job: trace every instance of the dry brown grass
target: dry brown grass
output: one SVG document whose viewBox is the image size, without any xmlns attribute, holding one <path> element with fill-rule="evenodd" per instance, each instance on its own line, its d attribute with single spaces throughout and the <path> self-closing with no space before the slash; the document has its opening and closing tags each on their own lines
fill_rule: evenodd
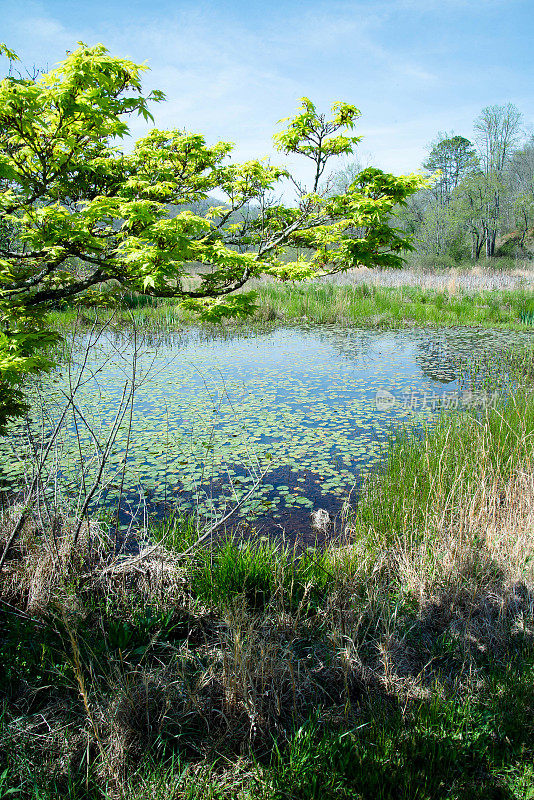
<svg viewBox="0 0 534 800">
<path fill-rule="evenodd" d="M 47 687 L 48 701 L 35 715 L 31 710 L 38 688 L 29 686 L 12 702 L 9 713 L 11 742 L 30 743 L 34 758 L 49 762 L 51 775 L 83 763 L 97 763 L 101 778 L 122 787 L 130 770 L 149 749 L 180 741 L 180 752 L 195 761 L 210 758 L 213 753 L 244 754 L 252 747 L 266 750 L 272 734 L 283 737 L 293 722 L 299 723 L 320 706 L 324 717 L 338 725 L 356 724 L 370 697 L 404 707 L 437 691 L 477 695 L 489 663 L 505 663 L 514 648 L 534 635 L 534 473 L 524 464 L 504 483 L 489 476 L 463 491 L 463 503 L 439 496 L 427 511 L 426 526 L 415 534 L 407 518 L 406 535 L 379 547 L 372 533 L 355 541 L 348 530 L 345 542 L 330 545 L 327 562 L 332 577 L 321 599 L 310 604 L 314 586 L 305 587 L 298 603 L 290 602 L 288 586 L 280 579 L 264 608 L 253 610 L 243 596 L 213 608 L 201 607 L 189 593 L 188 562 L 181 563 L 162 545 L 123 569 L 106 551 L 105 538 L 86 527 L 75 548 L 71 545 L 73 526 L 66 521 L 55 536 L 42 536 L 31 523 L 26 526 L 2 574 L 0 590 L 10 609 L 40 619 L 51 613 L 65 621 L 67 654 L 74 668 L 72 692 Z M 102 622 L 88 612 L 87 597 L 105 598 L 119 616 L 131 621 L 132 598 L 172 609 L 183 629 L 178 641 L 162 640 L 157 630 L 140 659 L 113 648 L 96 658 L 83 644 Z M 4 522 L 3 535 L 7 538 L 10 525 Z"/>
<path fill-rule="evenodd" d="M 408 265 L 400 269 L 390 270 L 371 269 L 366 267 L 354 268 L 342 273 L 317 279 L 321 282 L 343 286 L 348 285 L 352 286 L 365 285 L 387 288 L 414 287 L 438 291 L 447 291 L 454 293 L 462 291 L 472 295 L 481 291 L 512 290 L 524 287 L 531 287 L 534 283 L 534 270 L 532 260 L 516 260 L 513 267 L 501 269 L 499 260 L 476 265 L 468 264 L 461 267 L 452 267 L 445 269 L 437 267 L 425 268 Z M 275 280 L 266 276 L 259 279 L 253 279 L 248 288 L 259 289 L 265 285 L 276 284 Z"/>
<path fill-rule="evenodd" d="M 453 682 L 477 685 L 477 656 L 486 655 L 496 664 L 505 660 L 520 639 L 532 640 L 534 633 L 534 474 L 520 470 L 504 485 L 495 482 L 481 483 L 461 507 L 445 508 L 428 522 L 429 537 L 424 537 L 415 544 L 397 541 L 389 553 L 390 565 L 403 592 L 417 602 L 418 612 L 414 627 L 400 636 L 393 624 L 380 644 L 383 655 L 383 680 L 392 685 L 409 676 L 412 682 L 407 691 L 417 691 L 424 685 L 430 686 L 440 676 L 440 665 L 432 662 L 437 642 L 447 639 L 454 644 L 456 655 L 448 679 Z"/>
</svg>

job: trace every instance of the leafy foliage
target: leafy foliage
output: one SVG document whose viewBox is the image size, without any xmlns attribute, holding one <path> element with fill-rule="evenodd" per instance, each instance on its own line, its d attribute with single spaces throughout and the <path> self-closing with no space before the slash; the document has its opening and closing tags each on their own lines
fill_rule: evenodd
<svg viewBox="0 0 534 800">
<path fill-rule="evenodd" d="M 159 90 L 143 96 L 140 77 L 147 67 L 110 55 L 102 44 L 91 47 L 82 44 L 54 69 L 35 78 L 7 77 L 0 84 L 0 320 L 2 327 L 0 366 L 2 380 L 10 385 L 32 370 L 48 367 L 43 353 L 51 339 L 44 314 L 51 305 L 79 296 L 98 304 L 112 287 L 160 297 L 176 297 L 210 319 L 250 312 L 252 299 L 231 295 L 251 278 L 265 273 L 283 280 L 298 280 L 319 273 L 345 270 L 357 264 L 399 266 L 399 252 L 410 245 L 406 237 L 389 225 L 390 212 L 423 184 L 420 176 L 395 177 L 374 169 L 362 172 L 344 194 L 331 198 L 319 185 L 330 157 L 349 154 L 360 138 L 349 134 L 360 112 L 351 104 L 335 103 L 329 120 L 305 97 L 297 114 L 275 138 L 276 147 L 286 153 L 300 153 L 315 164 L 311 191 L 299 186 L 296 204 L 285 208 L 271 194 L 289 174 L 286 169 L 257 159 L 238 164 L 228 161 L 233 146 L 225 141 L 209 146 L 202 135 L 179 130 L 151 130 L 127 155 L 115 144 L 128 134 L 128 117 L 137 114 L 150 121 L 149 103 L 165 99 Z M 289 245 L 304 245 L 312 254 L 310 259 L 283 263 L 280 249 Z M 215 189 L 226 201 L 203 215 L 194 212 Z M 16 56 L 3 45 L 0 52 L 12 59 Z"/>
</svg>

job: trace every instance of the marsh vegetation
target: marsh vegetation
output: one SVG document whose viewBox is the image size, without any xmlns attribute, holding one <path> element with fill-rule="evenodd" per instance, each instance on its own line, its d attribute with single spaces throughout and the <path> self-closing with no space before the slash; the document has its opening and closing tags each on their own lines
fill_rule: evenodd
<svg viewBox="0 0 534 800">
<path fill-rule="evenodd" d="M 534 486 L 532 480 L 533 403 L 530 391 L 522 387 L 495 408 L 443 417 L 420 438 L 405 436 L 392 443 L 382 469 L 373 475 L 337 537 L 324 547 L 300 552 L 263 540 L 226 539 L 215 546 L 190 549 L 199 531 L 183 519 L 170 519 L 152 530 L 152 544 L 123 558 L 113 555 L 106 526 L 91 522 L 73 539 L 75 523 L 59 514 L 45 536 L 34 519 L 28 519 L 2 577 L 4 682 L 3 753 L 6 783 L 24 797 L 70 796 L 331 798 L 338 797 L 522 797 L 532 780 L 533 556 Z M 523 383 L 532 380 L 532 354 L 506 364 Z"/>
</svg>

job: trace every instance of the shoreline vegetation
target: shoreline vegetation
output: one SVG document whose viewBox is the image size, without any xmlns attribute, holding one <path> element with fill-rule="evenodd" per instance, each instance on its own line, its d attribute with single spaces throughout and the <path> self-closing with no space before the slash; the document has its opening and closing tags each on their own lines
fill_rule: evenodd
<svg viewBox="0 0 534 800">
<path fill-rule="evenodd" d="M 469 326 L 527 330 L 534 325 L 534 270 L 527 261 L 513 269 L 452 269 L 439 273 L 410 269 L 394 271 L 358 270 L 326 280 L 297 284 L 292 283 L 282 284 L 267 280 L 251 282 L 251 288 L 255 293 L 256 310 L 245 320 L 226 320 L 224 325 L 285 324 L 305 323 L 316 324 L 339 324 L 378 328 L 396 328 L 404 326 Z M 170 300 L 157 299 L 139 295 L 125 295 L 114 309 L 116 324 L 130 326 L 133 320 L 140 331 L 168 332 L 185 325 L 198 324 L 198 316 Z M 49 314 L 51 325 L 61 328 L 71 325 L 79 318 L 89 324 L 95 317 L 90 307 L 80 311 L 66 307 Z"/>
<path fill-rule="evenodd" d="M 506 399 L 476 415 L 465 412 L 445 416 L 421 438 L 399 435 L 381 469 L 372 475 L 338 539 L 321 551 L 311 549 L 300 556 L 266 541 L 228 542 L 187 551 L 199 533 L 190 520 L 168 520 L 152 532 L 152 541 L 139 555 L 114 558 L 105 526 L 87 520 L 74 543 L 75 523 L 64 514 L 43 531 L 37 511 L 27 520 L 1 576 L 3 685 L 0 787 L 17 797 L 47 800 L 54 798 L 261 798 L 265 800 L 351 798 L 527 798 L 534 782 L 534 586 L 533 353 L 527 350 L 506 356 L 505 372 L 517 388 Z M 4 510 L 2 537 L 8 537 L 13 514 Z"/>
</svg>

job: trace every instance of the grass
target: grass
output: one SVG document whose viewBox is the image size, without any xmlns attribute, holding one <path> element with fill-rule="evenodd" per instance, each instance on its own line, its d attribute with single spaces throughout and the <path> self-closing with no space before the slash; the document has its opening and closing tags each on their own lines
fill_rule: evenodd
<svg viewBox="0 0 534 800">
<path fill-rule="evenodd" d="M 469 325 L 495 327 L 521 328 L 529 318 L 524 315 L 532 313 L 532 292 L 526 289 L 517 289 L 509 291 L 483 291 L 473 294 L 451 290 L 438 291 L 411 286 L 387 288 L 365 284 L 345 286 L 325 283 L 302 286 L 278 286 L 271 284 L 259 289 L 257 317 L 261 319 L 276 319 L 292 321 L 306 320 L 315 323 L 348 323 L 357 325 L 377 327 L 395 327 L 406 324 L 417 325 L 450 326 Z"/>
<path fill-rule="evenodd" d="M 383 470 L 368 481 L 364 502 L 360 504 L 356 521 L 358 534 L 365 529 L 372 529 L 384 545 L 396 538 L 416 535 L 418 530 L 429 530 L 429 515 L 437 516 L 449 510 L 464 507 L 467 502 L 480 496 L 486 490 L 491 493 L 498 486 L 507 487 L 522 464 L 530 464 L 533 447 L 534 425 L 534 405 L 529 392 L 512 394 L 503 405 L 488 409 L 483 419 L 470 414 L 444 416 L 420 441 L 411 435 L 401 433 L 391 448 Z"/>
<path fill-rule="evenodd" d="M 275 798 L 311 798 L 400 798 L 493 798 L 530 797 L 532 768 L 526 761 L 523 766 L 509 768 L 515 757 L 521 762 L 522 750 L 532 729 L 527 713 L 532 707 L 532 665 L 529 664 L 518 677 L 509 668 L 495 673 L 484 698 L 462 700 L 437 697 L 415 703 L 411 707 L 386 709 L 378 703 L 367 709 L 366 721 L 345 732 L 321 729 L 313 717 L 294 734 L 285 753 L 276 755 L 270 776 Z M 515 702 L 528 711 L 515 718 L 511 707 L 506 708 L 506 704 Z M 527 692 L 520 700 L 518 693 L 520 687 Z"/>
<path fill-rule="evenodd" d="M 383 286 L 372 283 L 337 284 L 333 282 L 318 282 L 288 285 L 271 282 L 257 282 L 253 288 L 256 293 L 256 310 L 248 323 L 338 323 L 371 327 L 393 328 L 405 325 L 420 326 L 475 326 L 524 330 L 532 326 L 534 318 L 534 305 L 532 289 L 521 285 L 511 289 L 468 291 L 457 287 L 454 278 L 449 278 L 448 287 L 443 289 L 423 288 L 417 285 Z M 159 332 L 171 331 L 195 322 L 195 316 L 172 301 L 128 296 L 116 313 L 117 324 L 128 327 L 134 319 L 139 330 Z M 50 313 L 51 323 L 59 328 L 71 327 L 78 318 L 88 324 L 94 317 L 90 308 L 80 314 L 72 308 Z"/>
<path fill-rule="evenodd" d="M 261 798 L 265 800 L 529 798 L 533 796 L 534 718 L 534 509 L 532 353 L 509 355 L 506 367 L 515 390 L 498 407 L 448 416 L 418 437 L 398 436 L 382 469 L 372 475 L 339 540 L 299 555 L 265 540 L 223 540 L 183 555 L 199 533 L 190 519 L 170 519 L 153 532 L 154 544 L 135 556 L 116 559 L 109 550 L 105 529 L 83 528 L 76 547 L 73 543 L 74 522 L 67 517 L 55 521 L 53 530 L 41 530 L 38 517 L 29 519 L 0 579 L 0 636 L 4 669 L 1 685 L 0 786 L 4 796 L 26 798 Z M 1 529 L 7 538 L 12 522 L 7 511 Z"/>
<path fill-rule="evenodd" d="M 264 609 L 277 593 L 287 611 L 294 610 L 306 595 L 308 604 L 314 599 L 319 603 L 331 578 L 328 556 L 324 553 L 312 549 L 298 556 L 288 548 L 264 538 L 249 540 L 230 536 L 218 541 L 216 546 L 198 549 L 188 561 L 187 572 L 189 589 L 196 599 L 212 607 L 231 605 L 236 602 L 243 603 L 250 609 Z M 151 532 L 154 540 L 177 552 L 183 552 L 195 538 L 192 534 L 193 527 L 190 520 L 180 518 L 159 525 Z"/>
</svg>

